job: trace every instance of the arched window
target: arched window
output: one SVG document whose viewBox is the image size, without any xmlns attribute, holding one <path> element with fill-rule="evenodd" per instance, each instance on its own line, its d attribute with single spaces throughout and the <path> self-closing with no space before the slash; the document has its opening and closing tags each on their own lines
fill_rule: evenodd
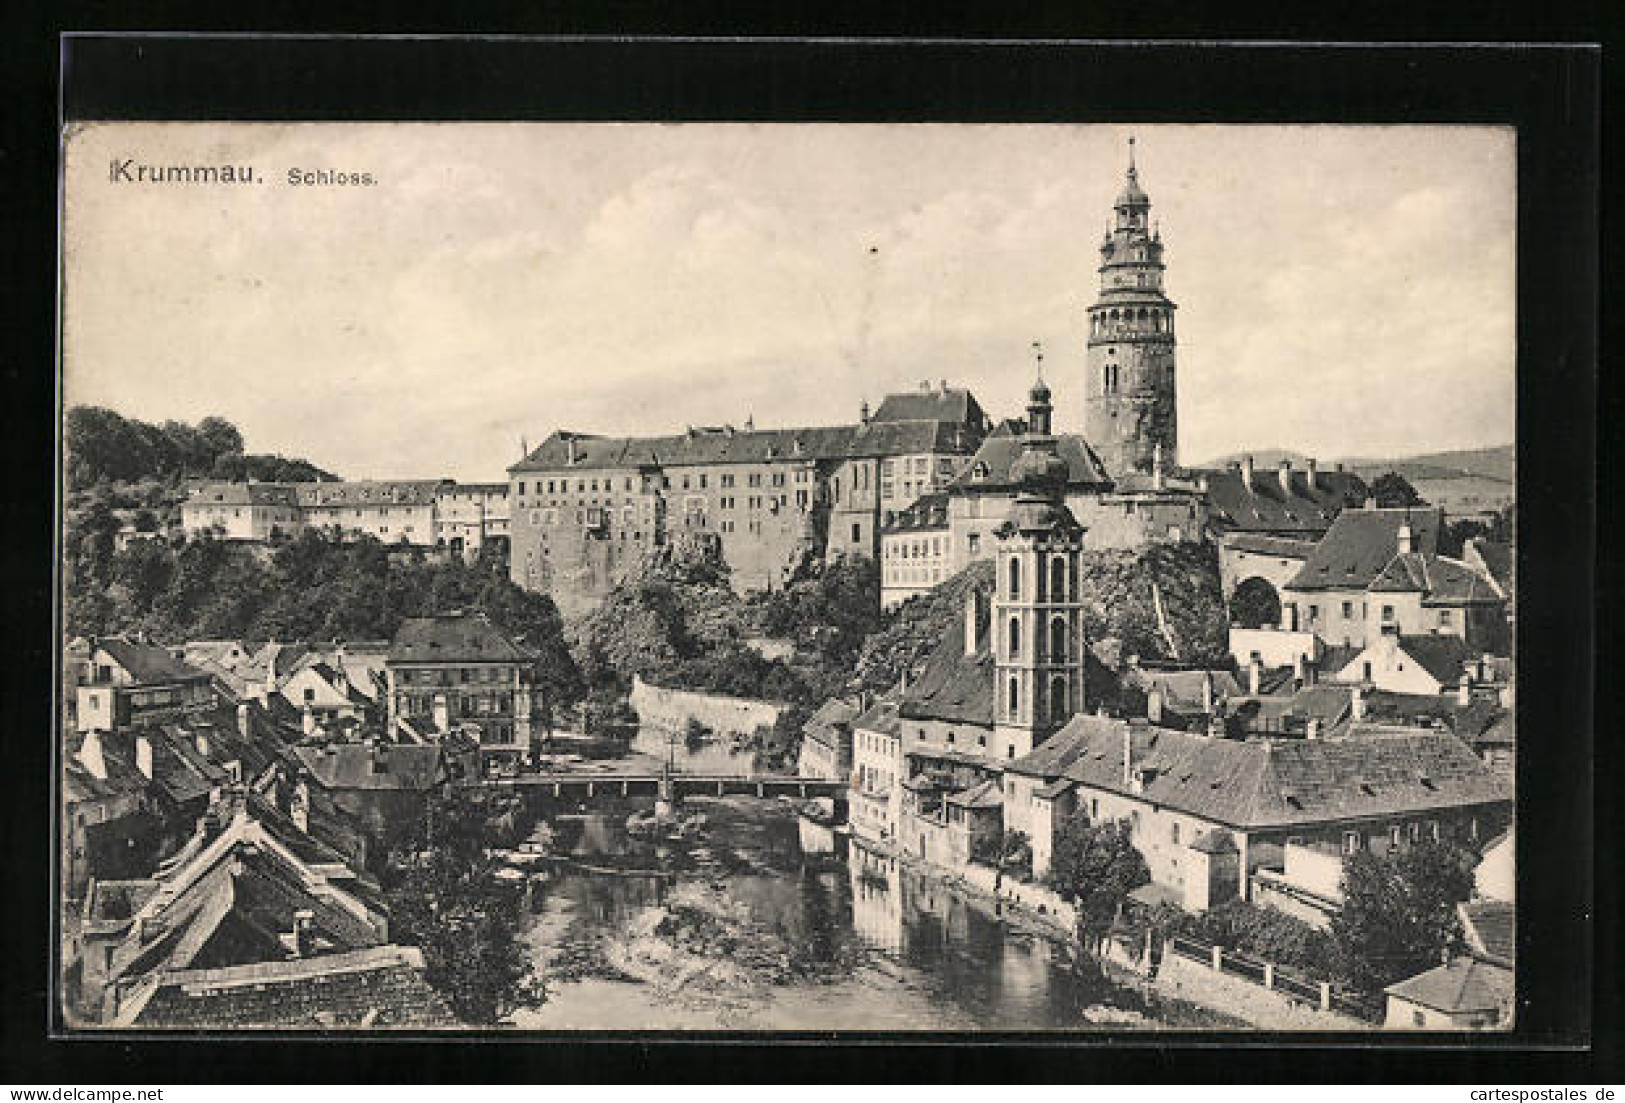
<svg viewBox="0 0 1625 1103">
<path fill-rule="evenodd" d="M 1057 616 L 1052 620 L 1050 628 L 1050 661 L 1057 662 L 1066 660 L 1067 654 L 1067 623 L 1065 617 Z"/>
<path fill-rule="evenodd" d="M 1008 653 L 1011 658 L 1019 657 L 1021 650 L 1021 635 L 1019 618 L 1011 617 L 1008 624 Z"/>
<path fill-rule="evenodd" d="M 1018 599 L 1021 595 L 1021 580 L 1020 559 L 1013 558 L 1009 561 L 1008 572 L 1008 594 L 1011 599 Z"/>
<path fill-rule="evenodd" d="M 1050 696 L 1051 718 L 1056 721 L 1063 721 L 1068 718 L 1070 712 L 1066 678 L 1057 675 L 1051 680 Z"/>
<path fill-rule="evenodd" d="M 1066 584 L 1067 566 L 1065 557 L 1057 556 L 1051 561 L 1049 596 L 1051 601 L 1062 602 L 1067 601 L 1067 588 Z"/>
<path fill-rule="evenodd" d="M 1017 677 L 1011 677 L 1008 682 L 1008 714 L 1013 718 L 1019 713 L 1019 683 Z"/>
</svg>

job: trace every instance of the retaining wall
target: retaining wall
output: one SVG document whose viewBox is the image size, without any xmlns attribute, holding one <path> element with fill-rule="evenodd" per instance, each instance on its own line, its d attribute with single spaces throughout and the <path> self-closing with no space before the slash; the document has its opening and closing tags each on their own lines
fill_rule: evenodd
<svg viewBox="0 0 1625 1103">
<path fill-rule="evenodd" d="M 643 724 L 656 726 L 674 732 L 681 732 L 691 719 L 719 734 L 750 734 L 762 727 L 772 727 L 788 706 L 767 701 L 654 686 L 635 676 L 629 702 Z"/>
</svg>

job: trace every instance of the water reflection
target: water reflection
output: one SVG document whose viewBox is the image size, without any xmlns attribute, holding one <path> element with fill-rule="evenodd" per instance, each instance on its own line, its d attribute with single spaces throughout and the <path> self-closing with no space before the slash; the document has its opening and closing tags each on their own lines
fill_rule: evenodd
<svg viewBox="0 0 1625 1103">
<path fill-rule="evenodd" d="M 832 963 L 825 974 L 730 994 L 711 1007 L 691 998 L 679 1004 L 647 987 L 600 975 L 553 984 L 550 1005 L 522 1026 L 625 1028 L 745 1027 L 759 1029 L 1090 1029 L 1086 1008 L 1136 1002 L 1092 971 L 1074 971 L 1069 951 L 1045 937 L 1015 928 L 988 903 L 966 896 L 896 860 L 853 845 L 843 859 L 802 854 L 795 816 L 784 804 L 740 799 L 691 802 L 689 811 L 703 811 L 709 821 L 699 839 L 671 845 L 628 837 L 618 815 L 585 815 L 557 822 L 559 844 L 574 859 L 540 895 L 535 944 L 542 958 L 557 960 L 559 949 L 621 938 L 651 909 L 688 889 L 707 890 L 744 907 L 753 921 L 782 938 L 793 957 Z M 635 870 L 666 870 L 674 876 L 641 876 Z M 580 867 L 606 868 L 613 864 L 617 872 L 584 872 Z"/>
</svg>

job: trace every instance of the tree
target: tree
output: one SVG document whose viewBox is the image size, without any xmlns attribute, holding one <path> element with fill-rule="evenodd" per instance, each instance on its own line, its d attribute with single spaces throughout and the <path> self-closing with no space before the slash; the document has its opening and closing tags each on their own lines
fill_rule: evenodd
<svg viewBox="0 0 1625 1103">
<path fill-rule="evenodd" d="M 518 894 L 492 877 L 499 865 L 487 848 L 511 843 L 518 814 L 509 801 L 460 788 L 433 794 L 419 829 L 394 848 L 383 881 L 390 904 L 393 938 L 423 949 L 427 981 L 441 993 L 461 1020 L 471 1025 L 494 1026 L 505 1022 L 514 1011 L 545 1002 L 545 985 L 519 935 L 525 917 Z"/>
<path fill-rule="evenodd" d="M 1396 471 L 1389 471 L 1377 477 L 1370 486 L 1370 492 L 1377 505 L 1382 508 L 1395 508 L 1418 507 L 1427 505 L 1407 479 Z"/>
<path fill-rule="evenodd" d="M 1254 576 L 1239 584 L 1230 599 L 1230 618 L 1232 625 L 1247 628 L 1275 627 L 1281 623 L 1281 606 L 1278 594 L 1274 587 L 1264 579 Z"/>
<path fill-rule="evenodd" d="M 1454 906 L 1472 895 L 1472 855 L 1454 843 L 1427 841 L 1379 857 L 1363 850 L 1345 858 L 1342 883 L 1343 905 L 1330 927 L 1340 974 L 1353 986 L 1372 993 L 1438 963 L 1442 951 L 1454 945 L 1461 935 Z"/>
<path fill-rule="evenodd" d="M 1131 830 L 1126 820 L 1093 824 L 1081 812 L 1064 820 L 1056 833 L 1048 877 L 1049 884 L 1076 908 L 1079 939 L 1087 946 L 1097 945 L 1106 935 L 1131 891 L 1151 880 L 1146 860 L 1132 844 Z"/>
</svg>

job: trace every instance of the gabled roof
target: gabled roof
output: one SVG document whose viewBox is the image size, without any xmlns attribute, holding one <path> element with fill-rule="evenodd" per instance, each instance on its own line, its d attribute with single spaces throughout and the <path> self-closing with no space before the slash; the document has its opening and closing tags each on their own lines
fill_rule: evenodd
<svg viewBox="0 0 1625 1103">
<path fill-rule="evenodd" d="M 97 646 L 128 672 L 136 685 L 151 685 L 183 681 L 202 680 L 206 674 L 177 659 L 165 648 L 117 636 L 97 640 Z"/>
<path fill-rule="evenodd" d="M 852 721 L 853 729 L 891 736 L 899 735 L 900 728 L 897 701 L 888 699 L 883 699 L 876 702 L 866 711 Z"/>
<path fill-rule="evenodd" d="M 1228 740 L 1175 731 L 1099 716 L 1079 716 L 1030 754 L 1007 765 L 1007 771 L 1050 779 L 1063 776 L 1095 788 L 1135 797 L 1244 830 L 1287 827 L 1511 801 L 1510 788 L 1451 734 L 1418 732 L 1353 740 Z M 1129 738 L 1131 778 L 1139 778 L 1139 790 L 1124 775 L 1123 750 L 1125 733 Z"/>
<path fill-rule="evenodd" d="M 304 745 L 294 748 L 293 753 L 320 786 L 326 789 L 389 790 L 424 792 L 433 787 L 440 775 L 440 747 L 433 744 L 401 744 L 369 746 L 365 744 L 342 743 L 319 746 Z"/>
<path fill-rule="evenodd" d="M 188 483 L 184 505 L 293 506 L 298 504 L 294 483 L 202 481 Z"/>
<path fill-rule="evenodd" d="M 236 1028 L 364 1028 L 374 1029 L 453 1026 L 458 1022 L 443 999 L 425 980 L 423 955 L 419 949 L 392 944 L 287 961 L 271 961 L 221 968 L 165 971 L 157 978 L 149 995 L 117 1024 L 161 1028 L 217 1029 L 224 1023 Z"/>
<path fill-rule="evenodd" d="M 1394 556 L 1370 584 L 1369 589 L 1374 592 L 1420 592 L 1424 604 L 1498 603 L 1503 599 L 1490 580 L 1460 561 L 1426 553 L 1412 553 Z"/>
<path fill-rule="evenodd" d="M 854 702 L 837 697 L 828 700 L 811 715 L 804 726 L 803 735 L 835 751 L 850 750 L 852 743 L 852 725 L 859 712 Z"/>
<path fill-rule="evenodd" d="M 985 439 L 969 464 L 948 486 L 947 493 L 951 495 L 1012 491 L 1018 487 L 1013 469 L 1023 453 L 1023 437 L 999 432 Z M 1085 439 L 1079 434 L 1057 434 L 1057 452 L 1068 465 L 1067 488 L 1099 489 L 1111 485 L 1111 480 L 1103 464 Z"/>
<path fill-rule="evenodd" d="M 482 613 L 453 613 L 435 616 L 407 618 L 403 621 L 394 638 L 389 653 L 388 663 L 457 662 L 498 662 L 521 663 L 534 661 L 535 656 L 496 628 Z"/>
<path fill-rule="evenodd" d="M 1437 681 L 1446 687 L 1453 687 L 1459 682 L 1468 663 L 1476 654 L 1459 636 L 1446 634 L 1429 634 L 1425 635 L 1400 635 L 1396 645 L 1413 659 Z"/>
<path fill-rule="evenodd" d="M 1316 546 L 1313 540 L 1262 534 L 1238 529 L 1225 534 L 1222 541 L 1225 547 L 1245 552 L 1283 558 L 1304 560 Z"/>
<path fill-rule="evenodd" d="M 443 487 L 449 486 L 449 480 L 429 480 L 361 481 L 351 482 L 321 482 L 292 484 L 298 504 L 302 506 L 424 506 L 436 502 Z"/>
<path fill-rule="evenodd" d="M 1463 558 L 1470 565 L 1478 565 L 1494 582 L 1502 594 L 1510 600 L 1515 596 L 1516 566 L 1512 547 L 1509 543 L 1482 537 L 1475 537 L 1466 541 Z"/>
<path fill-rule="evenodd" d="M 1514 993 L 1513 972 L 1505 967 L 1467 956 L 1460 956 L 1423 973 L 1390 986 L 1385 991 L 1388 995 L 1443 1013 L 1460 1014 L 1508 1010 L 1511 1006 Z"/>
<path fill-rule="evenodd" d="M 964 425 L 929 419 L 875 421 L 857 425 L 742 430 L 728 426 L 693 429 L 681 434 L 655 437 L 602 437 L 562 430 L 557 430 L 525 458 L 508 469 L 510 473 L 648 469 L 686 465 L 836 460 L 919 453 L 969 454 L 978 436 Z"/>
<path fill-rule="evenodd" d="M 1360 505 L 1366 487 L 1352 472 L 1317 471 L 1314 487 L 1308 485 L 1306 470 L 1291 473 L 1289 494 L 1281 485 L 1278 471 L 1256 470 L 1250 488 L 1239 468 L 1192 472 L 1206 481 L 1210 524 L 1219 532 L 1247 531 L 1315 537 L 1327 530 L 1343 510 Z"/>
<path fill-rule="evenodd" d="M 1436 553 L 1438 535 L 1442 525 L 1442 511 L 1430 508 L 1398 509 L 1346 509 L 1337 517 L 1295 576 L 1287 585 L 1287 590 L 1366 589 L 1398 554 L 1399 528 L 1408 524 L 1412 531 L 1414 549 L 1426 553 Z"/>
<path fill-rule="evenodd" d="M 949 386 L 888 395 L 883 399 L 871 418 L 871 422 L 922 420 L 939 421 L 980 428 L 987 424 L 987 416 L 969 390 Z"/>
<path fill-rule="evenodd" d="M 898 714 L 903 717 L 949 721 L 989 727 L 993 724 L 994 662 L 987 633 L 984 629 L 974 655 L 965 655 L 962 633 L 949 632 L 927 658 L 918 677 L 901 695 Z"/>
<path fill-rule="evenodd" d="M 1464 937 L 1469 946 L 1477 953 L 1496 963 L 1511 967 L 1516 955 L 1516 909 L 1514 904 L 1502 901 L 1481 899 L 1461 902 L 1457 906 L 1457 913 L 1462 923 Z"/>
<path fill-rule="evenodd" d="M 998 779 L 988 779 L 973 787 L 954 794 L 946 798 L 949 804 L 970 809 L 983 810 L 1002 808 L 1003 804 L 1002 788 Z"/>
</svg>

